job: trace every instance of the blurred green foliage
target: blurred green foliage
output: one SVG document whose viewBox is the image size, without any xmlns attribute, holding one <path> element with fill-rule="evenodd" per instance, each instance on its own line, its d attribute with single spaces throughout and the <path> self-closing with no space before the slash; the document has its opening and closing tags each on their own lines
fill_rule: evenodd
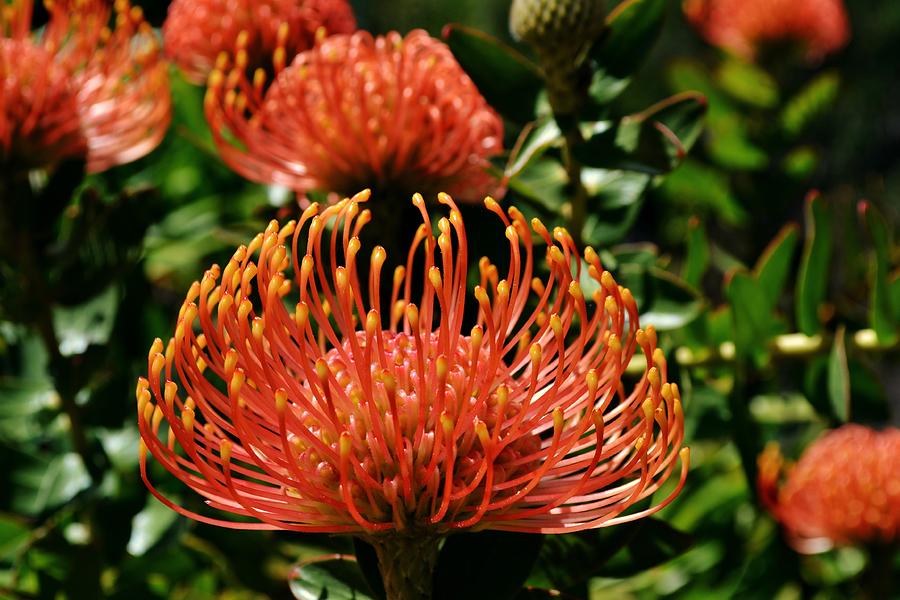
<svg viewBox="0 0 900 600">
<path fill-rule="evenodd" d="M 588 58 L 593 74 L 582 118 L 575 124 L 555 118 L 544 94 L 539 65 L 528 49 L 514 44 L 506 30 L 507 1 L 355 2 L 361 25 L 377 32 L 421 27 L 444 38 L 483 93 L 507 121 L 509 160 L 497 166 L 509 179 L 508 201 L 552 224 L 578 226 L 577 236 L 598 248 L 605 266 L 635 293 L 644 323 L 654 323 L 683 393 L 692 467 L 684 493 L 654 519 L 607 530 L 523 540 L 485 533 L 452 537 L 437 573 L 460 598 L 543 598 L 551 587 L 573 597 L 682 598 L 847 598 L 859 593 L 856 580 L 870 562 L 865 548 L 846 548 L 803 558 L 787 547 L 776 525 L 754 502 L 755 459 L 766 441 L 779 440 L 794 457 L 822 430 L 846 421 L 899 425 L 900 252 L 894 231 L 900 211 L 900 108 L 895 64 L 885 58 L 900 53 L 900 6 L 849 4 L 855 39 L 845 51 L 820 65 L 746 64 L 701 44 L 683 21 L 677 4 L 644 0 L 625 5 Z M 186 84 L 173 69 L 174 123 L 162 147 L 136 163 L 82 180 L 68 169 L 33 189 L 29 205 L 43 208 L 10 221 L 27 226 L 4 234 L 5 244 L 21 238 L 36 262 L 26 266 L 4 254 L 0 334 L 0 598 L 324 598 L 367 598 L 373 557 L 342 537 L 220 530 L 185 520 L 149 497 L 137 475 L 137 436 L 132 396 L 135 378 L 146 371 L 146 350 L 154 338 L 170 331 L 185 291 L 210 263 L 224 261 L 272 218 L 294 214 L 290 192 L 244 182 L 219 161 L 203 116 L 202 90 Z M 165 491 L 191 505 L 201 502 L 170 481 Z M 478 254 L 501 251 L 501 241 L 479 241 Z M 583 221 L 573 203 L 578 185 L 584 193 Z M 569 154 L 580 160 L 579 181 L 573 181 Z M 165 7 L 147 4 L 159 25 Z M 47 324 L 55 331 L 55 347 L 48 351 Z"/>
</svg>

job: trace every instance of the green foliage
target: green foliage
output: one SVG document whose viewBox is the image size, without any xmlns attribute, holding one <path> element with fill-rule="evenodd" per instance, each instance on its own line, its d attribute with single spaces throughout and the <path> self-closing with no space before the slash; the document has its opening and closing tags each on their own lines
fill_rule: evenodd
<svg viewBox="0 0 900 600">
<path fill-rule="evenodd" d="M 642 326 L 654 325 L 666 358 L 667 379 L 680 386 L 692 463 L 685 487 L 675 501 L 650 519 L 558 536 L 483 531 L 448 535 L 439 553 L 435 598 L 561 598 L 858 597 L 872 557 L 860 548 L 842 548 L 800 559 L 755 497 L 756 454 L 775 439 L 795 458 L 824 429 L 852 421 L 881 426 L 897 421 L 897 403 L 891 395 L 900 343 L 900 254 L 895 235 L 900 174 L 891 124 L 899 118 L 896 108 L 879 102 L 900 32 L 900 9 L 870 12 L 851 6 L 855 43 L 825 64 L 793 64 L 790 56 L 750 63 L 686 41 L 690 33 L 665 0 L 626 0 L 611 7 L 604 32 L 573 66 L 576 114 L 553 114 L 546 85 L 556 76 L 504 35 L 506 3 L 418 3 L 407 11 L 359 3 L 361 22 L 405 30 L 422 14 L 443 17 L 423 25 L 438 32 L 491 106 L 504 118 L 507 153 L 494 165 L 510 188 L 502 201 L 593 246 L 619 283 L 631 289 Z M 174 124 L 160 149 L 136 163 L 85 178 L 83 162 L 69 162 L 10 187 L 0 173 L 0 449 L 0 598 L 229 599 L 287 598 L 385 599 L 374 550 L 363 541 L 325 535 L 219 530 L 179 516 L 149 494 L 140 481 L 133 395 L 135 377 L 145 373 L 150 340 L 170 333 L 186 290 L 213 262 L 221 265 L 271 219 L 295 218 L 294 196 L 289 190 L 252 184 L 229 172 L 217 155 L 203 112 L 203 89 L 188 85 L 173 68 Z M 484 253 L 499 265 L 507 261 L 506 239 L 484 240 L 479 208 L 465 207 L 473 260 Z M 195 510 L 203 503 L 151 462 L 151 475 L 166 493 Z M 639 353 L 624 377 L 632 378 L 645 359 Z M 580 283 L 587 298 L 597 287 L 586 275 Z M 397 231 L 416 227 L 396 211 Z M 858 219 L 847 219 L 859 196 L 873 199 L 858 206 Z M 539 247 L 534 269 L 546 269 Z M 467 24 L 445 25 L 451 13 Z M 668 496 L 671 480 L 652 500 Z M 802 199 L 815 186 L 823 193 Z"/>
</svg>

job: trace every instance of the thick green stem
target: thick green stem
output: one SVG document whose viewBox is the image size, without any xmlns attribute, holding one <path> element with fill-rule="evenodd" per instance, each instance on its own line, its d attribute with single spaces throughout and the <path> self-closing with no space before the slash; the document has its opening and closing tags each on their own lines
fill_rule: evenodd
<svg viewBox="0 0 900 600">
<path fill-rule="evenodd" d="M 427 535 L 421 536 L 400 536 L 394 535 L 370 540 L 375 549 L 386 594 L 388 600 L 428 600 L 432 599 L 433 575 L 437 560 L 440 538 Z"/>
</svg>

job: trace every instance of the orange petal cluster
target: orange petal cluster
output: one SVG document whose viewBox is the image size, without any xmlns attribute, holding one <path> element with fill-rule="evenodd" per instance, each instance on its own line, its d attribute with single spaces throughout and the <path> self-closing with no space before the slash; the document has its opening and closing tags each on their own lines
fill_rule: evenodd
<svg viewBox="0 0 900 600">
<path fill-rule="evenodd" d="M 233 52 L 238 41 L 242 40 L 251 68 L 262 67 L 279 45 L 278 37 L 280 28 L 285 27 L 288 34 L 280 43 L 289 58 L 312 47 L 320 30 L 326 34 L 349 33 L 356 29 L 355 17 L 347 0 L 173 0 L 163 30 L 166 53 L 194 83 L 203 83 L 214 68 L 220 54 Z"/>
<path fill-rule="evenodd" d="M 789 541 L 799 552 L 812 553 L 828 550 L 831 546 L 874 542 L 890 543 L 900 540 L 900 429 L 892 428 L 878 431 L 859 425 L 845 425 L 824 435 L 807 449 L 795 466 L 788 471 L 784 484 L 779 488 L 784 459 L 776 445 L 769 446 L 759 458 L 759 476 L 758 485 L 761 501 L 785 529 Z"/>
<path fill-rule="evenodd" d="M 491 109 L 444 44 L 418 29 L 403 37 L 395 32 L 379 38 L 362 31 L 349 35 L 336 35 L 323 39 L 312 49 L 298 55 L 290 66 L 284 67 L 284 52 L 275 51 L 276 78 L 267 87 L 265 70 L 260 69 L 248 80 L 248 53 L 239 49 L 233 63 L 211 74 L 206 102 L 207 117 L 224 160 L 239 173 L 254 181 L 287 186 L 302 194 L 312 190 L 349 194 L 361 188 L 372 188 L 391 196 L 409 197 L 414 190 L 430 193 L 445 190 L 461 200 L 472 201 L 503 192 L 497 180 L 488 173 L 489 159 L 502 152 L 503 125 L 498 115 Z"/>
<path fill-rule="evenodd" d="M 809 60 L 817 60 L 842 48 L 849 40 L 850 28 L 843 0 L 684 0 L 683 7 L 685 14 L 694 27 L 712 44 L 732 52 L 746 59 L 753 59 L 760 47 L 766 43 L 792 41 L 802 44 Z"/>
<path fill-rule="evenodd" d="M 666 382 L 667 367 L 653 328 L 639 328 L 637 308 L 629 290 L 617 284 L 590 247 L 584 253 L 585 268 L 570 235 L 559 227 L 550 233 L 537 218 L 529 224 L 518 209 L 503 210 L 490 198 L 484 203 L 509 243 L 508 272 L 482 257 L 474 293 L 470 298 L 467 241 L 461 214 L 449 195 L 438 197 L 450 213 L 438 220 L 436 233 L 421 195 L 413 197 L 422 219 L 405 261 L 386 282 L 392 291 L 389 306 L 381 306 L 385 250 L 377 245 L 371 252 L 367 281 L 359 281 L 360 231 L 370 218 L 366 192 L 324 208 L 312 204 L 297 222 L 274 223 L 237 251 L 224 268 L 214 266 L 188 291 L 171 340 L 156 340 L 148 353 L 148 376 L 136 384 L 142 478 L 155 496 L 176 511 L 203 522 L 237 528 L 351 533 L 366 536 L 406 531 L 434 535 L 472 527 L 523 532 L 563 533 L 618 524 L 652 514 L 673 500 L 685 482 L 689 453 L 683 442 L 683 413 L 677 384 Z M 193 512 L 167 499 L 150 481 L 149 455 L 217 509 L 252 519 L 232 521 Z M 680 464 L 680 478 L 656 504 L 631 513 L 628 509 L 657 493 Z M 636 351 L 644 368 L 635 377 L 624 373 Z M 538 247 L 544 251 L 545 270 L 535 256 Z"/>
<path fill-rule="evenodd" d="M 170 119 L 170 103 L 166 66 L 161 57 L 155 35 L 144 20 L 140 8 L 130 6 L 127 0 L 117 0 L 113 6 L 103 0 L 76 0 L 48 1 L 49 21 L 40 33 L 31 33 L 32 0 L 14 0 L 0 11 L 0 159 L 10 169 L 44 168 L 69 158 L 86 158 L 88 171 L 98 172 L 136 159 L 150 152 L 162 140 Z"/>
</svg>

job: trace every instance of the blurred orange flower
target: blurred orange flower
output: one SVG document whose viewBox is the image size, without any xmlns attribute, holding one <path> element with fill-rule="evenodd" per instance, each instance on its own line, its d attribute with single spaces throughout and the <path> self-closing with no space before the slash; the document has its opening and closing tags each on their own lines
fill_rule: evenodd
<svg viewBox="0 0 900 600">
<path fill-rule="evenodd" d="M 842 0 L 684 0 L 683 9 L 689 21 L 712 44 L 732 52 L 746 59 L 753 59 L 761 45 L 771 42 L 794 41 L 802 44 L 809 60 L 817 60 L 844 47 L 851 36 L 847 15 Z"/>
<path fill-rule="evenodd" d="M 464 201 L 476 201 L 487 195 L 499 196 L 504 190 L 495 177 L 488 173 L 490 158 L 502 153 L 503 124 L 453 57 L 448 47 L 419 29 L 403 37 L 395 32 L 379 38 L 362 31 L 349 35 L 335 35 L 320 41 L 313 49 L 299 54 L 289 67 L 283 63 L 284 52 L 275 51 L 276 78 L 267 88 L 265 72 L 260 69 L 248 80 L 246 51 L 238 51 L 233 67 L 212 73 L 206 103 L 206 114 L 225 163 L 246 177 L 257 182 L 284 185 L 302 194 L 313 189 L 345 195 L 366 187 L 394 196 L 408 197 L 416 190 L 431 194 L 443 189 Z"/>
<path fill-rule="evenodd" d="M 155 35 L 144 20 L 140 8 L 130 6 L 127 0 L 117 0 L 113 8 L 103 0 L 58 1 L 46 3 L 50 14 L 48 25 L 38 34 L 31 33 L 32 0 L 15 0 L 0 12 L 0 159 L 7 167 L 15 170 L 47 167 L 67 158 L 86 157 L 88 171 L 96 172 L 140 158 L 157 146 L 164 136 L 170 120 L 170 102 L 166 66 L 161 59 Z"/>
<path fill-rule="evenodd" d="M 759 458 L 759 476 L 758 485 L 761 501 L 785 529 L 791 543 L 799 552 L 812 553 L 826 550 L 833 546 L 869 542 L 891 542 L 900 539 L 900 429 L 893 428 L 877 431 L 858 425 L 846 425 L 824 435 L 806 450 L 796 465 L 788 471 L 784 485 L 778 488 L 784 461 L 777 446 L 769 446 Z"/>
<path fill-rule="evenodd" d="M 392 304 L 380 306 L 381 272 L 387 256 L 381 246 L 372 250 L 368 281 L 358 281 L 358 236 L 371 214 L 360 207 L 368 192 L 321 209 L 314 203 L 299 219 L 280 226 L 275 222 L 235 253 L 223 270 L 214 265 L 190 290 L 181 309 L 174 335 L 166 344 L 157 338 L 149 352 L 148 377 L 137 382 L 141 474 L 153 494 L 173 510 L 203 522 L 242 529 L 278 529 L 374 536 L 406 531 L 427 537 L 472 527 L 522 532 L 565 533 L 631 521 L 656 512 L 674 499 L 685 482 L 689 453 L 683 446 L 683 417 L 678 386 L 666 381 L 667 365 L 652 328 L 639 329 L 636 301 L 601 265 L 596 251 L 585 250 L 586 273 L 571 237 L 563 228 L 550 232 L 536 219 L 529 225 L 520 211 L 485 200 L 509 243 L 509 271 L 505 276 L 485 258 L 479 263 L 480 281 L 474 292 L 476 323 L 466 332 L 468 267 L 467 241 L 461 214 L 448 195 L 438 197 L 450 215 L 439 220 L 437 240 L 422 196 L 413 199 L 423 219 L 405 262 L 391 276 Z M 227 521 L 189 511 L 163 496 L 149 481 L 148 453 L 215 508 L 257 521 Z M 661 499 L 632 513 L 629 509 L 653 496 L 675 471 L 680 458 L 680 478 Z M 548 276 L 538 279 L 532 238 L 536 234 L 546 246 Z M 646 360 L 642 373 L 627 384 L 623 373 L 637 350 Z M 292 291 L 299 297 L 292 312 L 285 303 Z M 594 290 L 587 296 L 578 281 L 590 281 Z M 423 281 L 420 295 L 413 296 L 413 281 Z M 422 262 L 421 280 L 412 268 Z"/>
<path fill-rule="evenodd" d="M 173 0 L 163 30 L 166 53 L 194 83 L 203 83 L 214 68 L 218 57 L 222 52 L 233 53 L 239 41 L 247 53 L 250 68 L 262 67 L 279 45 L 283 47 L 289 59 L 298 53 L 313 47 L 317 33 L 322 29 L 326 34 L 349 33 L 355 30 L 356 24 L 352 10 L 347 0 Z M 286 38 L 279 42 L 279 29 Z"/>
</svg>

